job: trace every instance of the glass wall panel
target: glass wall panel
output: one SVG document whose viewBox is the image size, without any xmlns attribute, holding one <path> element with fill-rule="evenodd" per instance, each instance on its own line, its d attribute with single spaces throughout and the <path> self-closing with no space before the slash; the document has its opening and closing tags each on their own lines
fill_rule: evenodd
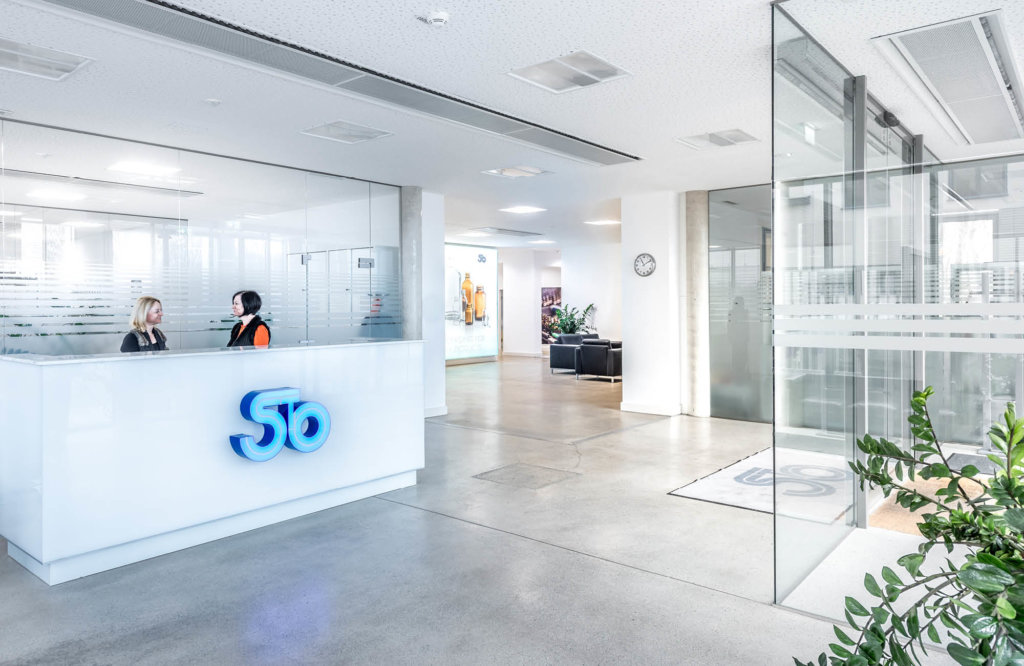
<svg viewBox="0 0 1024 666">
<path fill-rule="evenodd" d="M 844 541 L 853 528 L 873 527 L 877 499 L 858 490 L 845 466 L 855 455 L 853 441 L 867 433 L 909 447 L 912 443 L 906 419 L 911 392 L 931 384 L 937 390 L 928 407 L 938 436 L 952 445 L 951 465 L 985 468 L 986 430 L 1011 399 L 1019 401 L 1024 390 L 1024 286 L 1021 267 L 1024 233 L 1024 156 L 1008 156 L 937 165 L 922 140 L 896 124 L 865 88 L 865 78 L 848 76 L 842 86 L 846 137 L 844 165 L 834 174 L 817 174 L 821 162 L 808 147 L 800 156 L 802 167 L 777 154 L 774 185 L 776 421 L 776 595 L 779 602 L 838 617 L 842 611 L 841 595 L 831 606 L 809 606 L 816 585 L 839 578 L 850 583 L 847 593 L 855 592 L 864 571 L 892 562 L 875 561 L 864 538 L 858 538 L 855 557 Z M 786 136 L 805 111 L 786 90 L 775 99 L 776 139 Z M 822 484 L 815 499 L 797 498 L 789 490 L 812 469 Z M 792 41 L 798 28 L 778 6 L 774 17 L 779 39 Z M 867 533 L 874 543 L 885 543 L 880 530 Z M 776 64 L 788 51 L 779 47 Z M 818 459 L 802 458 L 802 453 L 816 453 Z M 817 63 L 829 56 L 819 49 Z"/>
<path fill-rule="evenodd" d="M 772 302 L 771 259 L 771 186 L 757 186 L 709 192 L 709 241 L 711 414 L 716 417 L 766 422 L 772 420 L 771 306 Z"/>
<path fill-rule="evenodd" d="M 135 299 L 144 294 L 161 298 L 165 314 L 161 327 L 172 349 L 216 348 L 226 345 L 235 320 L 231 313 L 231 296 L 238 290 L 256 290 L 264 301 L 260 313 L 272 330 L 272 344 L 333 344 L 357 339 L 401 337 L 399 187 L 9 121 L 0 122 L 2 157 L 0 183 L 0 324 L 2 353 L 83 354 L 118 352 Z"/>
</svg>

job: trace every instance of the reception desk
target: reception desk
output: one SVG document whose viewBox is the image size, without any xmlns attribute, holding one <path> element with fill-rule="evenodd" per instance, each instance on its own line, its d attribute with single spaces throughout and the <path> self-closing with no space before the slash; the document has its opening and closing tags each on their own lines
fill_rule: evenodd
<svg viewBox="0 0 1024 666">
<path fill-rule="evenodd" d="M 51 585 L 410 485 L 424 462 L 422 341 L 389 341 L 330 346 L 109 355 L 88 357 L 0 356 L 0 424 L 0 534 L 8 540 L 8 555 Z M 322 446 L 308 453 L 286 447 L 268 461 L 256 462 L 236 453 L 229 438 L 244 433 L 260 438 L 264 427 L 243 418 L 239 405 L 249 392 L 282 387 L 298 389 L 302 400 L 319 402 L 330 416 L 330 431 Z"/>
</svg>

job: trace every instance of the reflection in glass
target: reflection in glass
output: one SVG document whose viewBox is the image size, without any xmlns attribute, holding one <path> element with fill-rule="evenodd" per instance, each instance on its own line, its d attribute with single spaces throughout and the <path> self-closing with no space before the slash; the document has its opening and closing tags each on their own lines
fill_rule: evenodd
<svg viewBox="0 0 1024 666">
<path fill-rule="evenodd" d="M 399 191 L 396 187 L 8 121 L 1 123 L 3 156 L 0 210 L 0 296 L 3 353 L 70 355 L 116 352 L 136 297 L 146 294 L 161 298 L 166 314 L 163 329 L 173 350 L 224 347 L 234 322 L 230 307 L 231 294 L 244 289 L 262 294 L 262 317 L 272 327 L 274 345 L 306 343 L 331 344 L 361 338 L 401 337 L 401 296 L 399 284 Z"/>
</svg>

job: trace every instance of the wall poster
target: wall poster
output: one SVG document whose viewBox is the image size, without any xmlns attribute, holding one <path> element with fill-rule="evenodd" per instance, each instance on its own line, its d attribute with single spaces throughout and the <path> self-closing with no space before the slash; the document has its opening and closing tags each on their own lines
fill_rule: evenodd
<svg viewBox="0 0 1024 666">
<path fill-rule="evenodd" d="M 445 340 L 447 360 L 497 356 L 498 351 L 497 282 L 497 250 L 493 248 L 452 244 L 445 244 Z"/>
<path fill-rule="evenodd" d="M 541 322 L 542 326 L 541 335 L 541 344 L 550 344 L 555 342 L 556 335 L 551 329 L 552 318 L 555 308 L 561 306 L 561 287 L 541 287 Z"/>
</svg>

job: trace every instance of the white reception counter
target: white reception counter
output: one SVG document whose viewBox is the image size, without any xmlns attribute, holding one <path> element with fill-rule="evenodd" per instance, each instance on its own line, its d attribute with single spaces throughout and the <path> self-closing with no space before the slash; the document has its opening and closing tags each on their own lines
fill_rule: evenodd
<svg viewBox="0 0 1024 666">
<path fill-rule="evenodd" d="M 0 534 L 8 540 L 9 555 L 51 585 L 413 484 L 424 460 L 422 341 L 392 341 L 332 346 L 118 355 L 95 357 L 0 356 Z M 240 433 L 261 437 L 264 427 L 241 417 L 240 404 L 249 392 L 284 387 L 298 388 L 301 400 L 321 403 L 330 416 L 330 431 L 322 446 L 308 453 L 286 447 L 266 462 L 255 462 L 236 453 L 228 437 Z"/>
</svg>

